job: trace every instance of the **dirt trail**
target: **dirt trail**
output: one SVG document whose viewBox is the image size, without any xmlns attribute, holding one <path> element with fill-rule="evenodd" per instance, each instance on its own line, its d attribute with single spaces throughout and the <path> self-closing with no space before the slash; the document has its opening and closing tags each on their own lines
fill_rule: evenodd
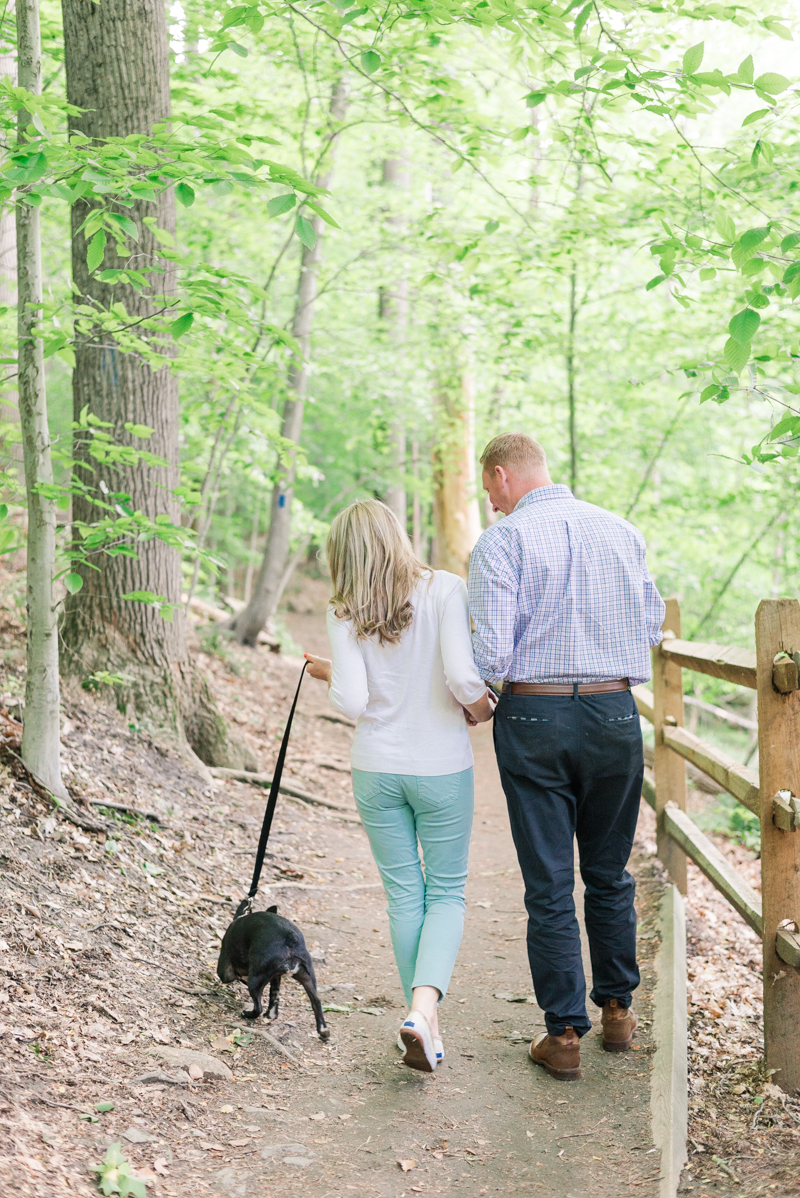
<svg viewBox="0 0 800 1198">
<path fill-rule="evenodd" d="M 465 938 L 442 1020 L 447 1059 L 432 1078 L 402 1067 L 393 1041 L 404 1007 L 390 947 L 384 897 L 358 820 L 282 797 L 259 903 L 274 903 L 303 929 L 314 958 L 333 1036 L 320 1044 L 304 993 L 287 982 L 278 1021 L 252 1028 L 241 1018 L 243 992 L 213 980 L 219 935 L 246 886 L 265 795 L 250 785 L 227 781 L 211 794 L 173 758 L 151 748 L 122 719 L 81 698 L 71 710 L 66 752 L 75 785 L 161 812 L 161 825 L 117 825 L 109 842 L 50 821 L 32 793 L 6 770 L 0 836 L 6 903 L 0 922 L 0 1034 L 4 1059 L 0 1081 L 0 1166 L 10 1195 L 96 1194 L 92 1169 L 116 1141 L 157 1198 L 210 1193 L 241 1198 L 346 1198 L 353 1191 L 397 1198 L 414 1194 L 508 1194 L 610 1198 L 631 1192 L 650 1198 L 657 1192 L 658 1161 L 649 1136 L 650 1006 L 659 880 L 643 845 L 638 850 L 643 985 L 636 1000 L 643 1025 L 635 1053 L 604 1055 L 594 1032 L 584 1040 L 582 1081 L 555 1083 L 526 1060 L 527 1042 L 543 1023 L 536 1005 L 503 998 L 529 994 L 521 887 L 487 727 L 475 731 L 477 802 Z M 300 661 L 228 650 L 203 658 L 226 712 L 244 730 L 267 770 L 272 763 Z M 352 730 L 320 716 L 330 713 L 323 687 L 310 681 L 304 690 L 290 761 L 292 781 L 355 813 L 346 765 Z M 233 1078 L 219 1081 L 188 1076 L 175 1053 L 208 1053 L 227 1066 Z M 320 618 L 290 618 L 295 638 L 312 651 L 326 648 Z"/>
</svg>

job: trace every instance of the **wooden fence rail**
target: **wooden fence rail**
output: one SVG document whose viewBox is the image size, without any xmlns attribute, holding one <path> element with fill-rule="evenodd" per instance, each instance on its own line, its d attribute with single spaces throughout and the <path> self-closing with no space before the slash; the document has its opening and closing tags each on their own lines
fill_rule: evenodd
<svg viewBox="0 0 800 1198">
<path fill-rule="evenodd" d="M 791 1093 L 800 1088 L 800 669 L 800 604 L 795 600 L 762 601 L 756 614 L 756 653 L 734 647 L 681 640 L 679 601 L 669 599 L 662 644 L 653 651 L 653 690 L 638 685 L 632 690 L 640 715 L 654 724 L 655 740 L 653 773 L 646 769 L 642 795 L 657 814 L 657 852 L 677 888 L 686 893 L 686 858 L 691 859 L 763 941 L 765 1059 L 774 1083 Z M 703 673 L 758 691 L 759 772 L 750 769 L 684 728 L 683 668 Z M 758 895 L 686 813 L 686 760 L 693 764 L 760 819 L 762 895 Z"/>
</svg>

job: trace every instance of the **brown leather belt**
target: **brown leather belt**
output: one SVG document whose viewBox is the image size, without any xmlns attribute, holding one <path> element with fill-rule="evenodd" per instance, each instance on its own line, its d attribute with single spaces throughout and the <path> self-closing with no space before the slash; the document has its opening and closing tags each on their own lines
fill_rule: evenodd
<svg viewBox="0 0 800 1198">
<path fill-rule="evenodd" d="M 510 693 L 517 695 L 570 695 L 574 693 L 574 684 L 515 682 L 505 682 L 502 689 L 504 694 Z M 579 683 L 577 687 L 579 694 L 596 694 L 630 690 L 629 679 L 617 679 L 590 683 Z"/>
</svg>

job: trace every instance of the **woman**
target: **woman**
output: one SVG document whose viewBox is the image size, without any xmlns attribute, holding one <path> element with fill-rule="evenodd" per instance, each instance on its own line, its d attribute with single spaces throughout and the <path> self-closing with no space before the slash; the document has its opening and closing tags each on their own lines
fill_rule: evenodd
<svg viewBox="0 0 800 1198">
<path fill-rule="evenodd" d="M 444 1054 L 439 1035 L 437 1007 L 447 990 L 463 932 L 465 887 L 473 810 L 473 760 L 467 724 L 490 720 L 494 706 L 473 662 L 465 583 L 446 571 L 432 571 L 416 558 L 396 516 L 382 502 L 371 500 L 353 503 L 333 520 L 326 547 L 334 590 L 327 617 L 333 662 L 306 654 L 312 676 L 328 681 L 330 701 L 339 712 L 357 721 L 351 756 L 354 795 L 386 891 L 394 954 L 410 1012 L 401 1027 L 398 1042 L 408 1066 L 431 1073 Z M 421 868 L 417 840 L 421 846 L 425 872 Z"/>
</svg>

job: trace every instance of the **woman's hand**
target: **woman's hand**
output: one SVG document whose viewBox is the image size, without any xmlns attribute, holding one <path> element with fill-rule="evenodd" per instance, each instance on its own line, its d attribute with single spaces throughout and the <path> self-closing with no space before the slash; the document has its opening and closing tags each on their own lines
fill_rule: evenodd
<svg viewBox="0 0 800 1198">
<path fill-rule="evenodd" d="M 330 685 L 332 672 L 332 660 L 305 653 L 304 656 L 308 664 L 307 673 L 314 678 L 321 680 Z"/>
<path fill-rule="evenodd" d="M 473 726 L 478 723 L 487 722 L 492 718 L 497 701 L 496 695 L 491 691 L 487 689 L 481 699 L 474 703 L 464 707 L 465 717 L 469 725 Z"/>
</svg>

